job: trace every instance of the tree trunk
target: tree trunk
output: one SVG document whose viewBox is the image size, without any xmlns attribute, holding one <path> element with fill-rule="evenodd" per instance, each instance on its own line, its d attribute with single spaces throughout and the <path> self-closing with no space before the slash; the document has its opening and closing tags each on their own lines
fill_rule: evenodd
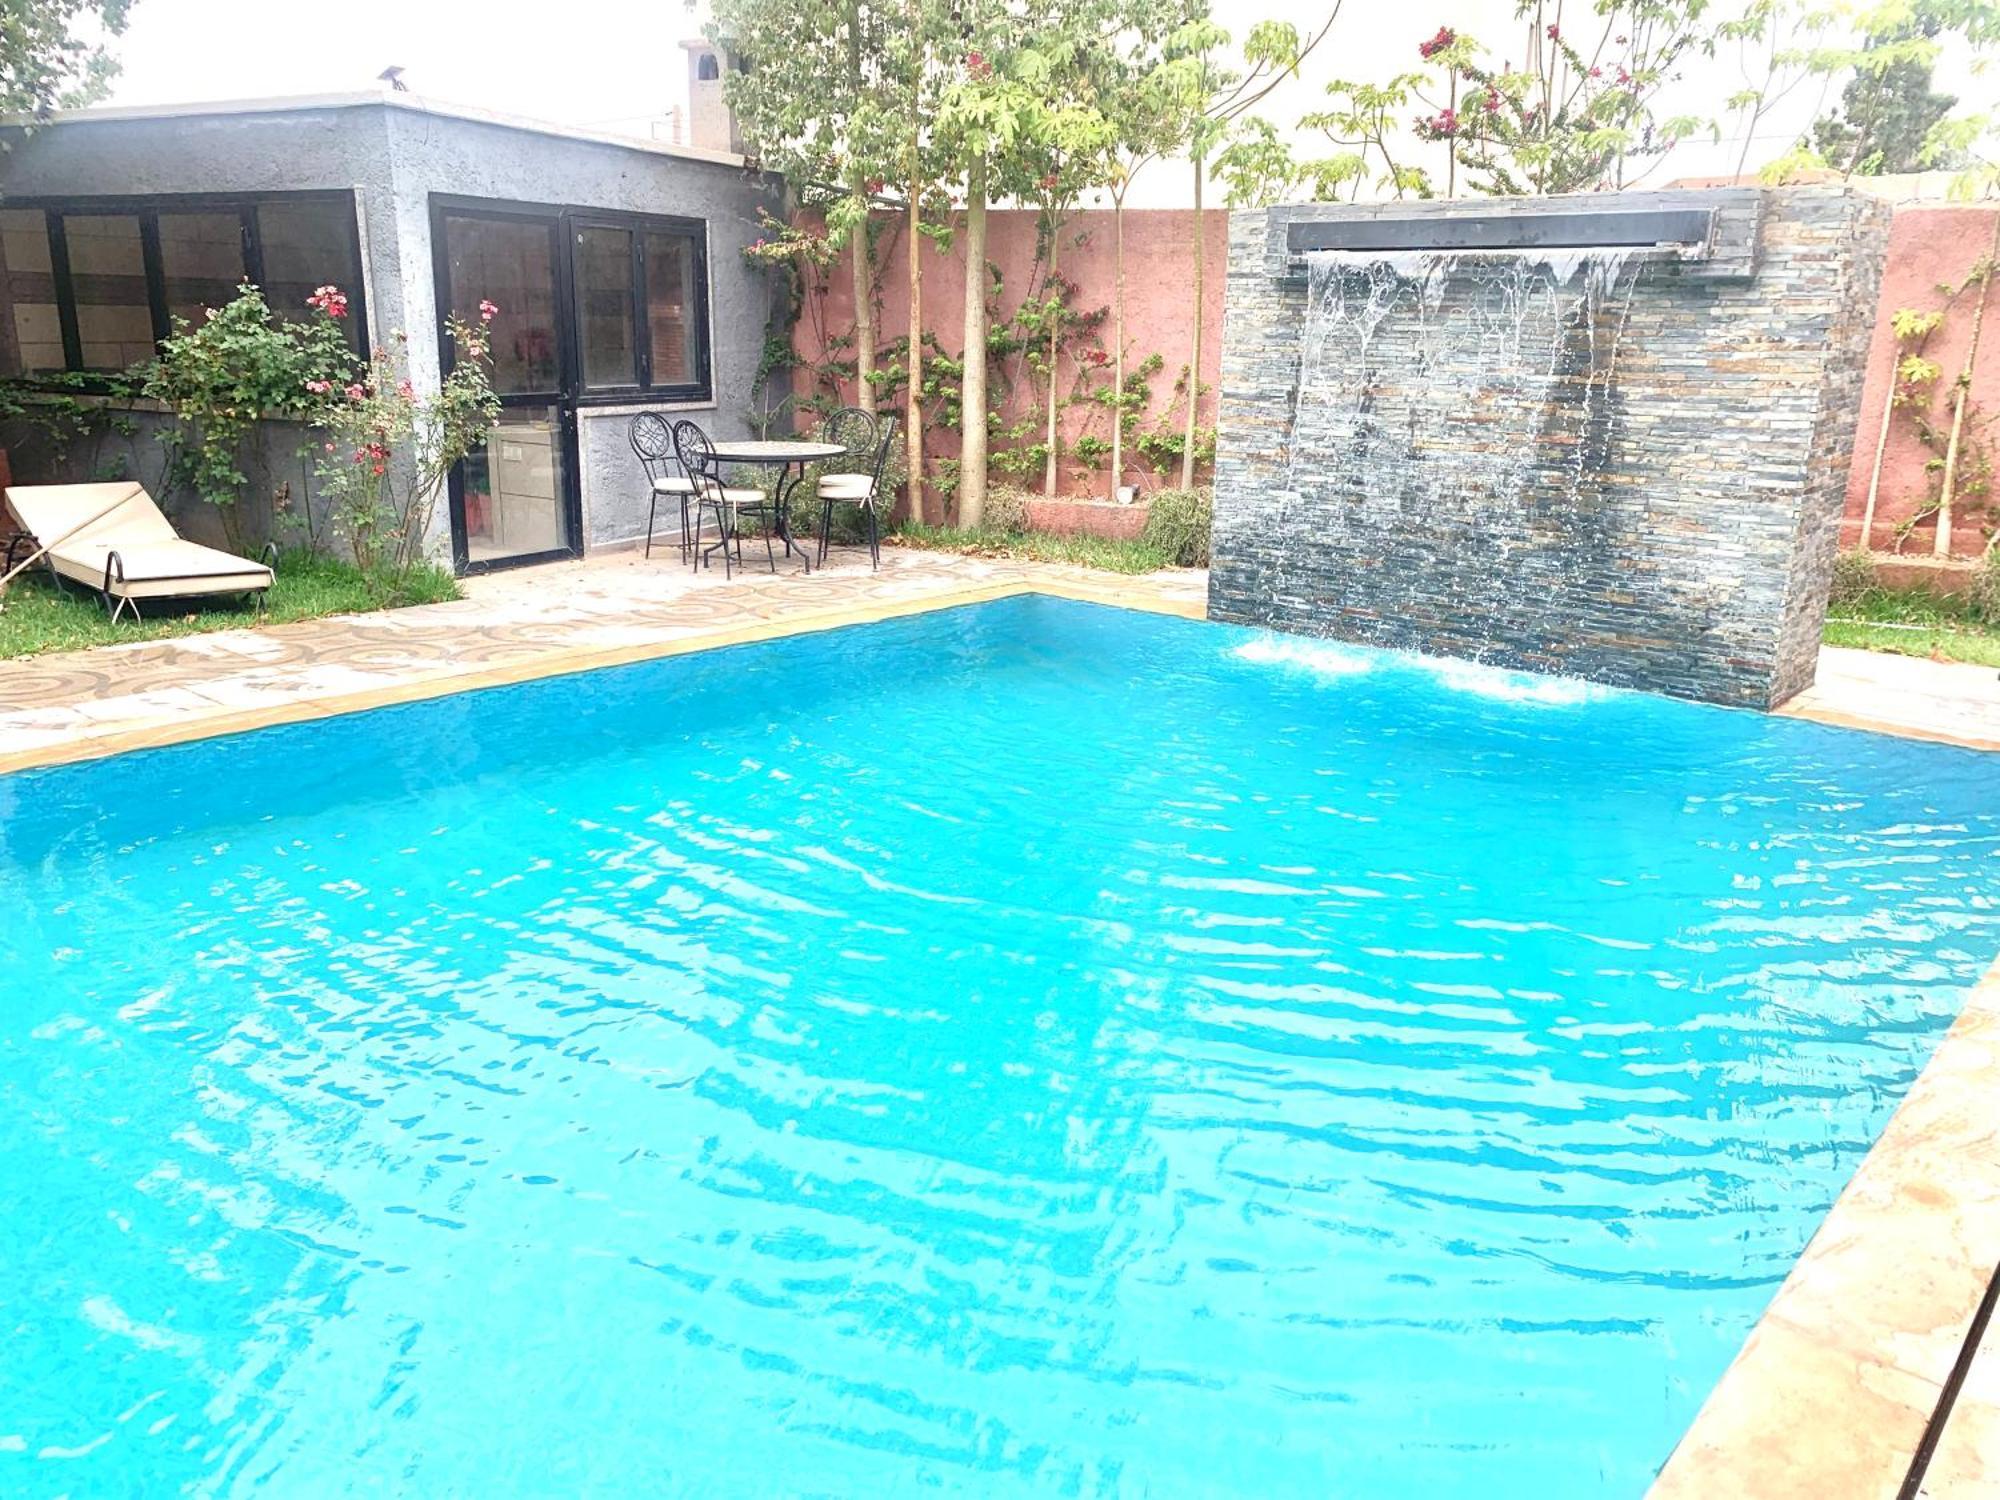
<svg viewBox="0 0 2000 1500">
<path fill-rule="evenodd" d="M 1123 248 L 1123 189 L 1114 198 L 1114 271 L 1113 362 L 1110 498 L 1115 502 L 1123 471 L 1123 409 L 1125 341 L 1125 286 Z"/>
<path fill-rule="evenodd" d="M 1196 441 L 1201 363 L 1203 350 L 1205 256 L 1205 227 L 1203 219 L 1203 190 L 1204 164 L 1198 156 L 1194 162 L 1192 304 L 1191 351 L 1187 374 L 1187 410 L 1184 427 L 1184 444 L 1180 473 L 1180 488 L 1187 489 L 1194 485 Z"/>
<path fill-rule="evenodd" d="M 911 142 L 908 220 L 908 280 L 909 322 L 905 422 L 905 436 L 908 465 L 908 503 L 910 520 L 921 525 L 925 519 L 922 384 L 922 285 L 920 208 L 923 186 L 917 168 L 920 157 L 914 135 Z"/>
<path fill-rule="evenodd" d="M 983 521 L 987 474 L 987 318 L 984 298 L 987 242 L 986 159 L 981 153 L 969 164 L 967 186 L 965 305 L 961 412 L 962 442 L 959 478 L 959 522 L 966 529 L 977 529 Z"/>
<path fill-rule="evenodd" d="M 1976 303 L 1965 362 L 1957 383 L 1953 419 L 1945 455 L 1933 552 L 1935 556 L 1944 557 L 1950 555 L 1957 470 L 1965 414 L 1981 337 L 1982 326 L 2000 254 L 2000 215 L 1995 215 L 1992 243 L 1983 270 L 1979 299 Z"/>
<path fill-rule="evenodd" d="M 1864 512 L 1859 545 L 1862 551 L 1872 551 L 1872 536 L 1882 474 L 1890 431 L 1902 352 L 1899 341 L 1894 341 L 1891 348 L 1887 392 L 1884 399 Z"/>
<path fill-rule="evenodd" d="M 874 298 L 874 271 L 867 195 L 857 190 L 860 217 L 850 245 L 850 264 L 853 281 L 857 375 L 857 405 L 872 415 L 876 405 L 873 377 L 878 339 Z"/>
<path fill-rule="evenodd" d="M 1047 413 L 1045 441 L 1044 497 L 1050 499 L 1056 498 L 1059 462 L 1059 422 L 1058 373 L 1061 309 L 1057 300 L 1051 315 L 1048 350 L 1047 393 Z M 1056 299 L 1060 246 L 1060 218 L 1052 207 L 1051 215 L 1049 296 Z"/>
</svg>

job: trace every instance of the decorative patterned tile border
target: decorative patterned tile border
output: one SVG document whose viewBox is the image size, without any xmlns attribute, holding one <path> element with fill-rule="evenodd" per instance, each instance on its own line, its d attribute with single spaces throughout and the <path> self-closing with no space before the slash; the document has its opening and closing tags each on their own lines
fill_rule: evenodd
<svg viewBox="0 0 2000 1500">
<path fill-rule="evenodd" d="M 1651 1492 L 1654 1500 L 1886 1500 L 1901 1492 L 2000 1260 L 2000 963 L 1979 985 L 1673 1453 Z M 1972 1473 L 1978 1440 L 2000 1456 L 2000 1428 L 1990 1411 L 1979 1432 L 1939 1452 Z M 1990 1488 L 1955 1489 L 1937 1472 L 1924 1492 L 1938 1497 L 1994 1493 Z M 2000 1393 L 2000 1370 L 1989 1360 L 1973 1379 Z"/>
</svg>

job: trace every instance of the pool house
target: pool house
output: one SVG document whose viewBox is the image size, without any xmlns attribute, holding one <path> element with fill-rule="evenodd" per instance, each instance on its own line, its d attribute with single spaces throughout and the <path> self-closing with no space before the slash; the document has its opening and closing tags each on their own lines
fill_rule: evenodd
<svg viewBox="0 0 2000 1500">
<path fill-rule="evenodd" d="M 422 390 L 440 380 L 446 315 L 474 316 L 482 299 L 494 302 L 495 383 L 504 409 L 484 455 L 462 466 L 434 520 L 429 552 L 468 573 L 627 544 L 646 527 L 646 486 L 626 438 L 635 411 L 690 413 L 721 438 L 747 435 L 772 296 L 766 276 L 742 257 L 778 187 L 731 152 L 590 134 L 435 104 L 412 94 L 373 93 L 65 114 L 27 134 L 11 129 L 0 157 L 0 375 L 115 372 L 146 358 L 179 318 L 222 303 L 245 278 L 263 287 L 274 310 L 301 312 L 314 288 L 331 283 L 350 293 L 352 339 L 362 353 L 407 334 L 411 380 Z M 151 413 L 135 412 L 128 432 L 62 455 L 58 475 L 83 480 L 117 467 L 150 482 L 163 462 Z M 277 429 L 257 446 L 246 491 L 246 531 L 269 530 L 272 495 L 304 488 L 295 433 Z"/>
</svg>

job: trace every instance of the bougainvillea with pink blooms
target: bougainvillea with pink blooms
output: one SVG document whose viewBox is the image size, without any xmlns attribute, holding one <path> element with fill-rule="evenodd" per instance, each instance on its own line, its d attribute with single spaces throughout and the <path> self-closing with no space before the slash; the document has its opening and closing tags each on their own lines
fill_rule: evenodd
<svg viewBox="0 0 2000 1500">
<path fill-rule="evenodd" d="M 407 373 L 407 335 L 397 335 L 389 349 L 377 351 L 365 371 L 327 400 L 316 423 L 326 436 L 314 465 L 318 487 L 329 504 L 334 525 L 383 604 L 398 602 L 415 568 L 422 561 L 434 516 L 452 469 L 485 441 L 501 409 L 491 382 L 491 323 L 501 310 L 494 302 L 481 300 L 476 320 L 446 319 L 455 358 L 435 393 L 421 395 Z M 330 305 L 319 310 L 335 317 Z"/>
</svg>

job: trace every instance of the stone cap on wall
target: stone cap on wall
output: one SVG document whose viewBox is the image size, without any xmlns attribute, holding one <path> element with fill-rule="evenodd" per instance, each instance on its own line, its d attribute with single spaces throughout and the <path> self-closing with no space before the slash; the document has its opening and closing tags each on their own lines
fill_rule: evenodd
<svg viewBox="0 0 2000 1500">
<path fill-rule="evenodd" d="M 1749 277 L 1755 273 L 1758 233 L 1764 211 L 1764 189 L 1742 188 L 1575 194 L 1531 198 L 1423 200 L 1347 205 L 1329 204 L 1285 205 L 1266 210 L 1265 272 L 1276 279 L 1303 274 L 1307 252 L 1328 249 L 1399 251 L 1435 250 L 1470 254 L 1608 247 L 1683 264 L 1687 275 L 1705 279 Z"/>
</svg>

